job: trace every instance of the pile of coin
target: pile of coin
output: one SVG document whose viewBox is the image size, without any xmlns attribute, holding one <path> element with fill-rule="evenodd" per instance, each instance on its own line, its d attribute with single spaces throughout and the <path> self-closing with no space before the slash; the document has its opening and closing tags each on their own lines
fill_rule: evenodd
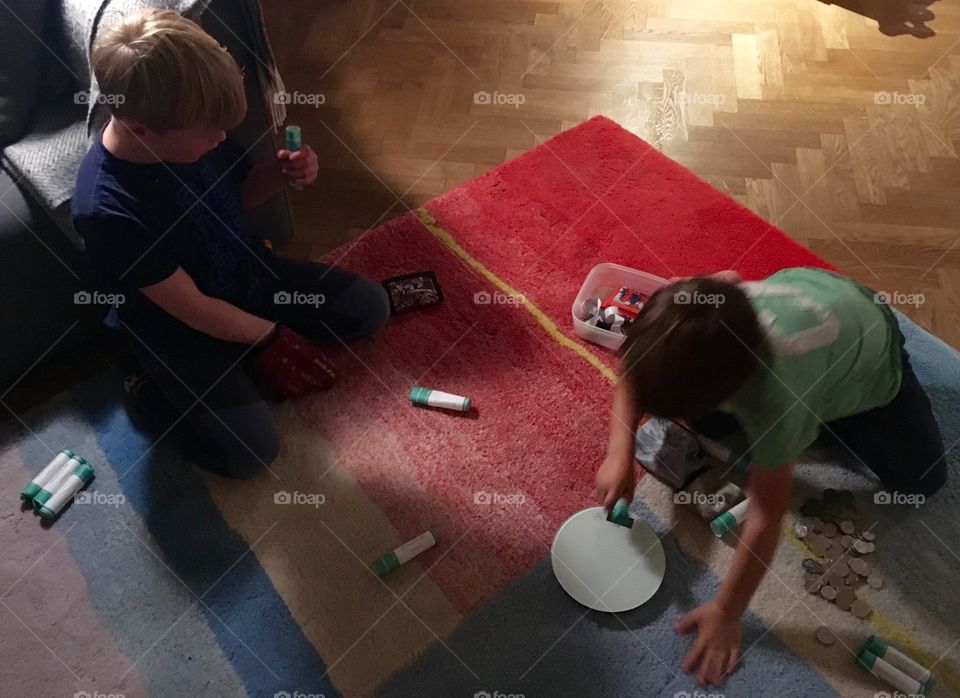
<svg viewBox="0 0 960 698">
<path fill-rule="evenodd" d="M 852 492 L 845 490 L 825 489 L 821 499 L 811 498 L 804 502 L 800 510 L 801 515 L 793 524 L 793 534 L 805 543 L 813 554 L 802 562 L 806 590 L 836 604 L 841 609 L 863 619 L 871 615 L 872 609 L 857 593 L 864 584 L 876 589 L 883 588 L 883 578 L 873 571 L 865 558 L 874 552 L 876 536 L 869 530 L 862 530 Z"/>
</svg>

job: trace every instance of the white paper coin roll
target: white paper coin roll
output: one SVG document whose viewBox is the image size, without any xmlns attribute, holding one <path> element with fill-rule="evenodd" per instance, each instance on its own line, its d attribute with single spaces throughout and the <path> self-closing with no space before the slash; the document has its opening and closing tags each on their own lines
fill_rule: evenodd
<svg viewBox="0 0 960 698">
<path fill-rule="evenodd" d="M 42 490 L 44 485 L 50 481 L 62 468 L 74 454 L 69 450 L 65 449 L 56 455 L 41 471 L 38 475 L 34 477 L 30 483 L 21 490 L 20 495 L 21 499 L 28 502 L 32 501 L 35 497 Z"/>
<path fill-rule="evenodd" d="M 858 657 L 858 663 L 872 674 L 885 681 L 898 690 L 911 695 L 921 695 L 924 691 L 924 685 L 866 649 L 862 649 Z"/>
<path fill-rule="evenodd" d="M 414 386 L 409 393 L 409 400 L 415 404 L 423 405 L 465 412 L 469 411 L 471 406 L 470 398 L 427 388 L 419 386 Z"/>
<path fill-rule="evenodd" d="M 81 456 L 73 455 L 60 468 L 43 486 L 39 492 L 33 498 L 33 507 L 38 510 L 47 503 L 47 502 L 69 477 L 77 466 L 86 462 Z"/>
<path fill-rule="evenodd" d="M 43 506 L 39 508 L 38 513 L 45 518 L 51 519 L 56 517 L 70 499 L 94 478 L 94 470 L 86 462 L 82 462 L 77 465 Z"/>
<path fill-rule="evenodd" d="M 382 556 L 373 562 L 372 567 L 378 576 L 383 577 L 401 565 L 407 562 L 432 547 L 438 542 L 439 536 L 433 531 L 429 530 Z"/>
<path fill-rule="evenodd" d="M 888 643 L 885 639 L 878 635 L 871 635 L 863 646 L 865 649 L 924 685 L 926 693 L 932 686 L 932 675 L 930 671 Z"/>
</svg>

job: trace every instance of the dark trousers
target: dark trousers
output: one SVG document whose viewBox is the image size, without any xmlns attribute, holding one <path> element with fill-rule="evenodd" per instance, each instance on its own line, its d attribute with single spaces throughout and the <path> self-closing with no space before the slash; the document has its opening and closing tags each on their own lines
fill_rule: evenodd
<svg viewBox="0 0 960 698">
<path fill-rule="evenodd" d="M 274 461 L 280 450 L 279 438 L 271 411 L 247 370 L 254 353 L 248 345 L 226 342 L 176 323 L 164 334 L 123 330 L 125 343 L 156 388 L 145 402 L 153 426 L 165 436 L 169 431 L 191 461 L 213 472 L 240 478 L 250 477 Z M 377 333 L 386 323 L 390 314 L 388 297 L 380 284 L 348 271 L 311 262 L 273 257 L 268 262 L 273 272 L 262 297 L 250 311 L 287 326 L 307 338 L 323 345 Z"/>
<path fill-rule="evenodd" d="M 946 482 L 947 467 L 942 436 L 932 411 L 930 401 L 912 369 L 907 351 L 902 349 L 903 373 L 901 387 L 892 401 L 887 405 L 827 423 L 821 432 L 838 440 L 844 450 L 848 450 L 876 474 L 886 489 L 907 494 L 921 494 L 928 496 L 938 491 Z M 740 428 L 735 419 L 729 415 L 714 413 L 695 423 L 692 428 L 704 435 L 719 438 Z"/>
</svg>

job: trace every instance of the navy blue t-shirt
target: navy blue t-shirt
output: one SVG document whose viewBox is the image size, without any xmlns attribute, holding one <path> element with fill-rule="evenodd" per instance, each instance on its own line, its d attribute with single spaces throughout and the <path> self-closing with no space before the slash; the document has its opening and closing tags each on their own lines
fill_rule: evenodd
<svg viewBox="0 0 960 698">
<path fill-rule="evenodd" d="M 250 169 L 239 146 L 228 139 L 194 163 L 183 164 L 166 162 L 141 164 L 117 158 L 104 147 L 101 132 L 80 165 L 72 207 L 74 226 L 84 240 L 104 293 L 122 293 L 125 299 L 118 309 L 118 317 L 137 331 L 163 332 L 169 326 L 182 324 L 138 291 L 142 288 L 163 281 L 181 266 L 205 295 L 219 298 L 254 312 L 264 291 L 265 259 L 269 254 L 262 242 L 252 240 L 243 227 L 240 188 Z"/>
</svg>

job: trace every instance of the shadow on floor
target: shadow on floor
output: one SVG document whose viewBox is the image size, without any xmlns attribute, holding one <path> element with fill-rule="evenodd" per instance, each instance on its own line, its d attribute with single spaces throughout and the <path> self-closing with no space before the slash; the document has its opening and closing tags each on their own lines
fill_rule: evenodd
<svg viewBox="0 0 960 698">
<path fill-rule="evenodd" d="M 934 30 L 925 24 L 936 17 L 929 7 L 937 0 L 920 0 L 916 3 L 905 0 L 833 0 L 819 0 L 828 4 L 834 4 L 878 22 L 880 32 L 888 36 L 911 35 L 918 38 L 928 38 L 935 35 Z"/>
</svg>

